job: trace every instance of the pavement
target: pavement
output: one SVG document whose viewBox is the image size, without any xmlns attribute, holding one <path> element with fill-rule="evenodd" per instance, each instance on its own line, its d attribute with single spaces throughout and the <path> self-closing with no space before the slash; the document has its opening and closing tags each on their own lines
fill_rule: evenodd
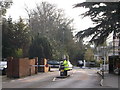
<svg viewBox="0 0 120 90">
<path fill-rule="evenodd" d="M 102 78 L 102 72 L 99 71 L 97 72 L 101 77 L 100 85 L 104 87 L 113 88 L 120 88 L 120 75 L 110 74 L 108 71 L 104 72 L 104 78 Z"/>
</svg>

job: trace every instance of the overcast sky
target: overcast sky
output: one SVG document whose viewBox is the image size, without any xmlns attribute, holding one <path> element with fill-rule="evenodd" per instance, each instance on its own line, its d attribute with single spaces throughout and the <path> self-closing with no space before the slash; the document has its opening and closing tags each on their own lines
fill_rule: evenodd
<svg viewBox="0 0 120 90">
<path fill-rule="evenodd" d="M 86 0 L 12 0 L 13 2 L 13 4 L 10 9 L 8 9 L 7 13 L 7 17 L 11 16 L 13 19 L 13 20 L 17 20 L 19 19 L 19 15 L 20 16 L 24 19 L 28 18 L 27 13 L 25 10 L 25 8 L 27 5 L 29 9 L 35 8 L 36 4 L 37 4 L 43 1 L 46 1 L 52 4 L 54 4 L 58 7 L 56 8 L 62 9 L 64 10 L 66 17 L 73 18 L 74 20 L 74 27 L 77 32 L 81 30 L 85 29 L 91 26 L 92 24 L 91 20 L 87 17 L 88 18 L 81 19 L 83 18 L 79 15 L 82 13 L 86 11 L 86 9 L 82 8 L 73 8 L 73 4 L 74 5 L 78 3 L 84 2 Z"/>
</svg>

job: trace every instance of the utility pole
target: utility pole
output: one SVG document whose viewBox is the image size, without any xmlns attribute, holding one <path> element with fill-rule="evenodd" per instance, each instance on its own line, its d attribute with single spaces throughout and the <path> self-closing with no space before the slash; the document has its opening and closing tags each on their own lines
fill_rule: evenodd
<svg viewBox="0 0 120 90">
<path fill-rule="evenodd" d="M 102 72 L 102 77 L 104 80 L 104 76 L 105 64 L 105 56 L 104 45 L 102 51 L 103 49 L 103 59 Z"/>
<path fill-rule="evenodd" d="M 106 53 L 106 48 L 107 47 L 103 46 L 101 48 L 103 52 L 103 59 L 102 57 L 103 62 L 102 65 L 103 63 L 102 68 L 102 77 L 104 80 L 104 74 L 106 67 L 105 69 L 106 63 L 106 55 L 107 51 Z"/>
<path fill-rule="evenodd" d="M 116 36 L 114 31 L 113 36 L 113 71 L 114 73 L 115 65 L 115 40 Z"/>
<path fill-rule="evenodd" d="M 63 38 L 63 48 L 65 47 L 64 42 L 65 44 L 65 39 L 64 41 L 65 37 L 65 28 L 62 28 L 63 32 L 62 30 Z M 65 59 L 66 58 L 64 50 L 64 48 L 62 54 L 62 59 Z"/>
</svg>

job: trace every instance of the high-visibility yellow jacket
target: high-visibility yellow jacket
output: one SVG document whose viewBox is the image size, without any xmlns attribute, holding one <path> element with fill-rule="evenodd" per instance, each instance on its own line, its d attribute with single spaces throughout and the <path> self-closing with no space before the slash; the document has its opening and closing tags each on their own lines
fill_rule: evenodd
<svg viewBox="0 0 120 90">
<path fill-rule="evenodd" d="M 63 61 L 64 69 L 65 70 L 70 70 L 69 65 L 67 60 L 65 60 Z"/>
</svg>

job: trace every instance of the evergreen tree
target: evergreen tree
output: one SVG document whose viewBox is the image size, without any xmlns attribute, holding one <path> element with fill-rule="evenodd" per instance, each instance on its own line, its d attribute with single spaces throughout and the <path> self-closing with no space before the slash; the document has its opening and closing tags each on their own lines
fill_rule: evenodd
<svg viewBox="0 0 120 90">
<path fill-rule="evenodd" d="M 2 27 L 2 54 L 3 52 L 2 56 L 5 57 L 14 56 L 12 57 L 17 57 L 17 55 L 21 55 L 22 58 L 22 55 L 25 56 L 27 55 L 27 51 L 26 51 L 29 46 L 30 40 L 30 36 L 29 32 L 30 32 L 27 25 L 25 24 L 21 18 L 20 19 L 18 22 L 14 23 L 12 22 L 12 18 L 8 18 L 8 20 L 5 19 L 3 22 Z M 17 54 L 20 52 L 21 52 L 21 54 Z"/>
<path fill-rule="evenodd" d="M 47 39 L 48 38 L 42 37 L 38 35 L 38 36 L 35 37 L 32 42 L 30 46 L 29 53 L 29 54 L 31 58 L 36 57 L 40 58 L 38 59 L 40 60 L 42 58 L 46 58 L 51 59 L 52 57 L 52 49 L 50 43 Z"/>
<path fill-rule="evenodd" d="M 83 30 L 77 33 L 76 36 L 82 38 L 90 36 L 92 36 L 92 40 L 91 38 L 90 42 L 93 42 L 98 45 L 98 44 L 102 44 L 112 32 L 113 34 L 113 36 L 116 37 L 120 38 L 120 19 L 119 21 L 120 15 L 120 2 L 83 2 L 85 3 L 81 3 L 74 6 L 77 7 L 82 7 L 89 8 L 89 10 L 82 14 L 84 17 L 89 16 L 90 16 L 90 17 L 94 24 L 96 24 L 96 26 L 95 27 L 91 27 L 85 30 Z"/>
<path fill-rule="evenodd" d="M 51 43 L 53 55 L 54 60 L 55 59 L 59 59 L 61 58 L 63 53 L 68 53 L 67 50 L 66 46 L 67 46 L 69 42 L 73 41 L 73 37 L 72 33 L 73 27 L 72 29 L 71 25 L 73 21 L 73 20 L 66 17 L 65 16 L 63 10 L 59 9 L 56 8 L 56 6 L 47 2 L 41 2 L 43 3 L 38 4 L 35 9 L 34 8 L 30 14 L 29 13 L 30 17 L 30 21 L 29 19 L 30 22 L 31 30 L 33 37 L 39 33 L 40 36 L 42 37 L 46 37 Z"/>
</svg>

